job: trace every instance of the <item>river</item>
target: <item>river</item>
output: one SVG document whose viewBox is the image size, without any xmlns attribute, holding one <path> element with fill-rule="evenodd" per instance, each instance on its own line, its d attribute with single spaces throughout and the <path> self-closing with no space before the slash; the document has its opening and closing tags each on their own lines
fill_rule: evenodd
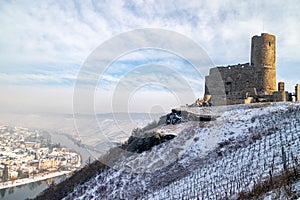
<svg viewBox="0 0 300 200">
<path fill-rule="evenodd" d="M 28 198 L 33 198 L 38 194 L 47 188 L 48 188 L 51 183 L 58 183 L 62 181 L 66 178 L 66 175 L 63 175 L 63 176 L 52 178 L 45 180 L 31 183 L 19 186 L 0 190 L 0 197 L 1 199 L 10 200 L 20 200 Z"/>
<path fill-rule="evenodd" d="M 159 118 L 160 114 L 151 115 L 149 119 L 149 114 L 145 113 L 132 114 L 129 120 L 127 114 L 113 114 L 115 115 L 109 114 L 96 115 L 100 119 L 98 124 L 91 123 L 94 116 L 79 116 L 80 121 L 76 125 L 83 143 L 97 147 L 98 151 L 104 152 L 109 148 L 111 144 L 103 143 L 103 138 L 107 138 L 113 142 L 115 141 L 119 142 L 123 139 L 129 136 L 133 127 L 142 127 L 153 120 Z M 4 113 L 0 113 L 0 121 L 3 125 L 27 127 L 30 128 L 44 130 L 50 133 L 52 142 L 59 143 L 63 146 L 65 146 L 69 149 L 78 152 L 82 157 L 82 165 L 86 164 L 91 157 L 91 160 L 98 158 L 101 154 L 94 151 L 92 151 L 84 147 L 76 145 L 72 140 L 64 134 L 59 133 L 66 133 L 71 134 L 75 131 L 73 115 L 51 114 L 47 113 L 43 114 Z M 28 198 L 33 198 L 49 186 L 46 180 L 37 182 L 11 188 L 0 190 L 0 199 L 13 200 L 20 200 Z M 65 176 L 61 177 L 57 177 L 53 179 L 56 183 L 63 180 Z M 95 130 L 101 129 L 101 134 Z M 125 130 L 126 134 L 122 134 Z"/>
<path fill-rule="evenodd" d="M 63 176 L 52 178 L 42 181 L 26 184 L 19 186 L 0 190 L 0 199 L 11 200 L 22 200 L 28 198 L 33 198 L 39 194 L 41 192 L 47 188 L 48 188 L 51 183 L 58 183 L 64 180 L 64 179 L 68 176 L 64 175 Z M 67 137 L 64 135 L 57 133 L 50 132 L 51 136 L 51 141 L 55 143 L 61 143 L 61 145 L 65 146 L 70 149 L 79 153 L 82 157 L 83 165 L 88 161 L 91 156 L 91 160 L 92 159 L 96 157 L 98 153 L 85 149 L 87 148 L 80 147 L 77 145 Z"/>
</svg>

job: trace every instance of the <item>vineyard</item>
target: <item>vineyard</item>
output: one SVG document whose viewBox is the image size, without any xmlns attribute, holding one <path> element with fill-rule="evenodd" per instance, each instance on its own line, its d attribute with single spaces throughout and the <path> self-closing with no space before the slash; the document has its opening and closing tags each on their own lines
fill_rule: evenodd
<svg viewBox="0 0 300 200">
<path fill-rule="evenodd" d="M 278 175 L 287 170 L 299 177 L 300 141 L 300 105 L 293 103 L 276 103 L 251 106 L 241 106 L 231 107 L 227 110 L 214 122 L 193 122 L 181 123 L 180 128 L 184 127 L 173 140 L 153 148 L 149 151 L 138 155 L 134 155 L 118 163 L 116 167 L 111 168 L 91 179 L 87 182 L 76 187 L 65 199 L 166 199 L 238 199 L 240 195 L 249 192 L 258 184 L 267 180 L 272 183 Z M 290 186 L 288 194 L 290 198 L 300 197 L 300 190 Z M 159 129 L 167 131 L 167 125 Z"/>
</svg>

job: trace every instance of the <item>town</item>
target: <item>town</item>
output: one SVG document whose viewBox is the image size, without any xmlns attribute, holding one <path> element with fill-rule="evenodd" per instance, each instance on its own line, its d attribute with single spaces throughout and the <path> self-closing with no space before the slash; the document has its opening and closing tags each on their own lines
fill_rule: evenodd
<svg viewBox="0 0 300 200">
<path fill-rule="evenodd" d="M 69 150 L 59 144 L 54 144 L 51 142 L 49 133 L 39 130 L 32 130 L 27 128 L 19 127 L 0 126 L 0 188 L 5 188 L 13 186 L 13 183 L 21 179 L 23 180 L 28 179 L 33 179 L 35 180 L 24 181 L 21 183 L 33 182 L 43 178 L 44 177 L 52 177 L 73 172 L 81 166 L 81 156 L 77 153 Z"/>
</svg>

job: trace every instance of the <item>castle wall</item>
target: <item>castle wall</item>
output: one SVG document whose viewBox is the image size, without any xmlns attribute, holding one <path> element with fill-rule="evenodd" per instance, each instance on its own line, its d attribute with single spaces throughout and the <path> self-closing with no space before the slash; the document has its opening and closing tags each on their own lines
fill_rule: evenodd
<svg viewBox="0 0 300 200">
<path fill-rule="evenodd" d="M 296 101 L 300 101 L 300 84 L 297 84 L 295 87 L 295 91 Z"/>
<path fill-rule="evenodd" d="M 278 91 L 285 91 L 285 86 L 284 82 L 279 82 L 278 85 Z"/>
<path fill-rule="evenodd" d="M 240 99 L 244 99 L 248 96 L 255 96 L 255 89 L 253 89 L 257 87 L 257 78 L 252 74 L 256 74 L 256 68 L 248 65 L 250 64 L 248 63 L 242 64 L 225 67 L 217 67 L 210 70 L 209 76 L 206 77 L 207 88 L 206 89 L 205 94 L 211 94 L 212 98 L 217 95 L 225 96 L 227 100 Z"/>
<path fill-rule="evenodd" d="M 251 65 L 257 67 L 256 75 L 259 82 L 257 89 L 258 94 L 263 95 L 271 95 L 275 90 L 276 92 L 276 37 L 273 35 L 265 33 L 262 33 L 261 36 L 253 36 L 252 38 L 251 51 Z"/>
<path fill-rule="evenodd" d="M 235 65 L 224 67 L 219 67 L 211 68 L 208 76 L 205 77 L 206 86 L 205 87 L 205 94 L 209 94 L 212 95 L 212 101 L 217 105 L 231 103 L 237 101 L 240 99 L 244 99 L 250 96 L 254 97 L 255 96 L 272 95 L 276 90 L 276 40 L 275 36 L 266 33 L 262 33 L 261 36 L 256 36 L 252 37 L 251 52 L 251 64 L 248 63 Z M 280 97 L 278 93 L 278 99 L 282 98 L 284 97 Z"/>
<path fill-rule="evenodd" d="M 288 92 L 286 91 L 277 91 L 273 93 L 273 101 L 276 102 L 284 102 L 288 100 Z"/>
<path fill-rule="evenodd" d="M 206 76 L 205 79 L 205 94 L 207 95 L 211 95 L 211 101 L 216 105 L 221 105 L 226 104 L 226 99 L 224 83 L 221 75 L 218 68 L 211 68 L 210 71 L 209 76 Z"/>
<path fill-rule="evenodd" d="M 273 35 L 265 33 L 262 33 L 261 36 L 254 36 L 252 37 L 251 50 L 251 65 L 258 66 L 270 66 L 275 67 L 276 59 L 276 37 Z"/>
</svg>

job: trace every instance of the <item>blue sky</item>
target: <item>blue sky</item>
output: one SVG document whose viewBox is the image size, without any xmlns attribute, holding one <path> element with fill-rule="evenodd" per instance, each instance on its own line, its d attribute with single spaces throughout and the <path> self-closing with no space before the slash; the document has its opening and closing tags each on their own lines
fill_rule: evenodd
<svg viewBox="0 0 300 200">
<path fill-rule="evenodd" d="M 208 55 L 215 66 L 249 62 L 251 36 L 267 32 L 277 36 L 277 81 L 285 81 L 287 90 L 292 90 L 295 84 L 300 82 L 300 11 L 300 2 L 296 0 L 238 1 L 227 0 L 167 1 L 143 0 L 129 1 L 81 1 L 0 1 L 0 87 L 1 91 L 0 109 L 7 112 L 55 112 L 72 113 L 72 94 L 77 75 L 83 64 L 90 54 L 102 43 L 123 32 L 144 28 L 160 28 L 175 31 L 195 41 Z M 197 81 L 188 70 L 186 61 L 173 55 L 148 51 L 123 57 L 108 69 L 104 77 L 105 86 L 99 85 L 101 92 L 94 96 L 100 96 L 100 101 L 103 106 L 98 112 L 110 112 L 112 91 L 121 78 L 128 73 L 131 65 L 160 64 L 172 67 L 179 73 L 192 85 Z M 143 106 L 143 102 L 153 96 L 153 88 L 147 87 L 140 91 L 144 98 L 133 101 L 138 109 L 132 111 L 142 112 L 151 110 L 151 106 Z M 160 90 L 157 94 L 162 102 L 156 102 L 152 105 L 162 104 L 161 112 L 181 102 L 173 99 L 168 107 L 168 100 L 171 94 L 165 94 Z M 200 96 L 201 91 L 196 88 L 194 93 Z M 140 96 L 136 94 L 132 96 Z"/>
</svg>

